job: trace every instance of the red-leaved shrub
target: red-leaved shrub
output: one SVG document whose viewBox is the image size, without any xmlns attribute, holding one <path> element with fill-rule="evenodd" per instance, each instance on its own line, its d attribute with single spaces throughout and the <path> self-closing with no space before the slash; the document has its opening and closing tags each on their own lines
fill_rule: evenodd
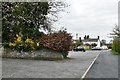
<svg viewBox="0 0 120 80">
<path fill-rule="evenodd" d="M 50 49 L 61 52 L 62 52 L 64 56 L 65 53 L 66 55 L 69 50 L 72 43 L 72 36 L 68 33 L 65 31 L 58 31 L 60 32 L 51 33 L 43 36 L 42 38 L 42 42 L 44 46 Z"/>
</svg>

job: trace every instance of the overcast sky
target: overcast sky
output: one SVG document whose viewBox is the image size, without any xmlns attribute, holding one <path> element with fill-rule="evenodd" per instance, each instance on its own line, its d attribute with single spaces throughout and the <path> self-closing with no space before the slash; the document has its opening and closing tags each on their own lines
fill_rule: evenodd
<svg viewBox="0 0 120 80">
<path fill-rule="evenodd" d="M 72 33 L 72 35 L 75 40 L 76 37 L 75 36 L 78 32 L 79 37 L 84 37 L 84 35 L 90 35 L 91 38 L 97 38 L 95 37 L 100 36 L 101 41 L 102 39 L 106 39 L 108 41 L 111 39 L 107 37 L 109 36 L 108 34 L 113 31 L 111 30 L 114 28 L 115 24 L 118 24 L 118 1 L 120 0 L 66 0 L 66 1 L 70 6 L 66 8 L 65 7 L 65 12 L 60 12 L 59 17 L 61 17 L 58 22 L 57 22 L 53 25 L 59 29 L 61 28 L 59 27 L 63 27 L 67 28 L 67 31 L 71 33 Z"/>
</svg>

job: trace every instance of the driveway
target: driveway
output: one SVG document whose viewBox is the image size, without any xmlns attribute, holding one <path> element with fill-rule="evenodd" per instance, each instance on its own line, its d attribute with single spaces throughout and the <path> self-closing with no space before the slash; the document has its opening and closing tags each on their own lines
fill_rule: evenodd
<svg viewBox="0 0 120 80">
<path fill-rule="evenodd" d="M 81 77 L 89 66 L 94 59 L 101 51 L 92 51 L 80 52 L 76 52 L 70 51 L 68 57 L 70 58 L 68 59 L 67 59 L 59 61 L 48 61 L 36 60 L 14 59 L 9 59 L 3 58 L 2 61 L 2 77 L 5 78 L 81 78 Z"/>
</svg>

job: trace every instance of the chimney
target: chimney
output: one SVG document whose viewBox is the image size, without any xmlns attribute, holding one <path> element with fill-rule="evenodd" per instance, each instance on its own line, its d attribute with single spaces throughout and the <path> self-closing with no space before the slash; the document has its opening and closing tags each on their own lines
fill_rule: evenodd
<svg viewBox="0 0 120 80">
<path fill-rule="evenodd" d="M 87 39 L 89 39 L 89 35 L 87 35 Z"/>
<path fill-rule="evenodd" d="M 79 37 L 79 41 L 82 42 L 81 37 Z"/>
<path fill-rule="evenodd" d="M 84 40 L 88 39 L 87 38 L 86 34 L 84 37 Z"/>
<path fill-rule="evenodd" d="M 98 36 L 98 39 L 100 39 L 100 36 Z"/>
</svg>

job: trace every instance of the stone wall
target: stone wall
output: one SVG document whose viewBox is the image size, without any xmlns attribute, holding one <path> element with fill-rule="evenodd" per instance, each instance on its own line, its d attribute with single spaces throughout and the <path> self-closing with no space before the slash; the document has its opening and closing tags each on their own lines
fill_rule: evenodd
<svg viewBox="0 0 120 80">
<path fill-rule="evenodd" d="M 61 53 L 54 51 L 46 49 L 38 50 L 39 51 L 27 52 L 22 52 L 21 50 L 21 52 L 10 50 L 12 49 L 4 49 L 2 53 L 2 57 L 5 58 L 12 58 L 25 59 L 36 59 L 40 60 L 38 59 L 42 60 L 40 59 L 47 60 L 62 60 L 63 59 L 63 55 Z"/>
</svg>

